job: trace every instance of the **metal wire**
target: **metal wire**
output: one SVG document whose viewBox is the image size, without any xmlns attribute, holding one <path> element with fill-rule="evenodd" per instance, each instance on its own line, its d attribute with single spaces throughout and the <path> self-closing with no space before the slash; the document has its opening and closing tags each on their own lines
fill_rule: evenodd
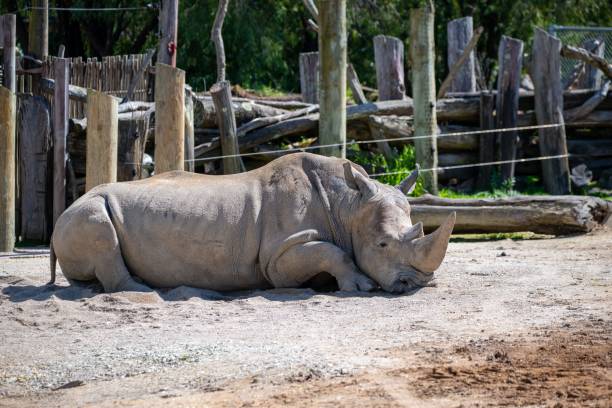
<svg viewBox="0 0 612 408">
<path fill-rule="evenodd" d="M 117 7 L 97 8 L 75 7 L 48 7 L 48 8 L 36 6 L 27 6 L 9 13 L 7 14 L 13 14 L 33 10 L 63 11 L 74 12 L 106 12 L 125 11 L 148 10 L 154 10 L 157 8 L 157 4 L 148 4 L 147 6 L 131 7 Z"/>
<path fill-rule="evenodd" d="M 438 138 L 456 136 L 482 134 L 493 134 L 509 132 L 531 130 L 553 128 L 564 126 L 563 124 L 550 124 L 546 125 L 537 125 L 498 129 L 492 129 L 463 132 L 454 132 L 441 134 L 401 137 L 354 141 L 346 142 L 346 146 L 353 145 L 368 144 L 382 142 L 404 141 L 430 138 L 434 137 Z M 267 154 L 274 154 L 313 150 L 328 147 L 335 147 L 345 145 L 342 143 L 330 144 L 284 149 L 256 152 L 243 153 L 231 155 L 227 155 L 213 156 L 188 160 L 184 161 L 194 162 L 217 160 L 232 157 L 243 157 Z"/>
<path fill-rule="evenodd" d="M 448 166 L 424 169 L 418 170 L 422 172 L 436 171 L 456 169 L 464 168 L 477 167 L 482 167 L 487 166 L 514 163 L 518 163 L 536 161 L 555 159 L 570 157 L 570 154 L 564 154 L 562 155 L 546 156 L 542 156 L 534 158 L 526 158 L 510 160 L 503 160 L 491 162 L 457 165 Z M 406 174 L 410 173 L 413 170 L 401 170 L 403 171 L 389 172 L 369 174 L 370 177 L 380 177 L 389 175 Z"/>
</svg>

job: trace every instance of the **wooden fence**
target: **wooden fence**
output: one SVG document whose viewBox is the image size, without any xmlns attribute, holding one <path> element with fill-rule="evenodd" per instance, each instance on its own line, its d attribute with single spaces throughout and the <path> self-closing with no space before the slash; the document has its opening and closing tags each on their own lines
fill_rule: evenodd
<svg viewBox="0 0 612 408">
<path fill-rule="evenodd" d="M 99 58 L 88 58 L 84 59 L 80 57 L 70 59 L 69 81 L 70 85 L 74 85 L 99 91 L 119 97 L 124 97 L 132 80 L 136 75 L 144 62 L 146 54 L 132 54 L 126 55 L 110 56 Z M 132 96 L 131 100 L 142 101 L 147 100 L 148 75 L 144 75 L 138 81 Z M 81 101 L 70 100 L 69 117 L 79 119 L 84 118 L 86 113 L 85 103 Z M 17 75 L 17 93 L 28 93 L 33 92 L 30 75 Z M 42 76 L 53 80 L 56 57 L 50 57 L 44 63 Z M 43 94 L 52 106 L 50 95 Z"/>
</svg>

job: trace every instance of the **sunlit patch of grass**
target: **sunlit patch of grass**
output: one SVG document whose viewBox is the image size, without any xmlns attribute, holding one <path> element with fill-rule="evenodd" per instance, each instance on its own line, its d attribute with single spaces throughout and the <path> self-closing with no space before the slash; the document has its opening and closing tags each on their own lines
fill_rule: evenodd
<svg viewBox="0 0 612 408">
<path fill-rule="evenodd" d="M 262 97 L 276 97 L 285 96 L 287 92 L 266 85 L 262 85 L 252 90 L 253 92 Z"/>
<path fill-rule="evenodd" d="M 453 234 L 451 238 L 451 242 L 468 242 L 491 241 L 504 240 L 508 239 L 515 240 L 530 240 L 549 239 L 555 237 L 551 235 L 538 234 L 531 232 L 512 232 L 510 233 L 495 233 L 473 234 Z"/>
</svg>

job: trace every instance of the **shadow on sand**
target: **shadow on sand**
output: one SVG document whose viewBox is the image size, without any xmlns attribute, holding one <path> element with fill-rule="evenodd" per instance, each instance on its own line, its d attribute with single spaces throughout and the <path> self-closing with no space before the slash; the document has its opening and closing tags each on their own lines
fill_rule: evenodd
<svg viewBox="0 0 612 408">
<path fill-rule="evenodd" d="M 180 286 L 173 289 L 160 289 L 150 292 L 151 295 L 157 294 L 159 298 L 168 301 L 186 301 L 192 299 L 199 299 L 209 301 L 223 301 L 242 300 L 254 297 L 261 297 L 271 301 L 277 301 L 281 302 L 306 300 L 314 296 L 322 295 L 340 298 L 350 298 L 361 297 L 366 298 L 375 297 L 394 298 L 400 296 L 409 296 L 419 291 L 420 288 L 398 295 L 388 293 L 381 290 L 370 292 L 358 292 L 320 291 L 309 288 L 296 288 L 274 289 L 226 292 L 222 293 L 215 291 L 185 286 Z M 73 283 L 68 286 L 61 286 L 53 284 L 48 284 L 39 286 L 19 284 L 22 280 L 10 283 L 2 289 L 2 294 L 8 297 L 11 302 L 22 302 L 30 300 L 39 301 L 44 301 L 49 299 L 53 296 L 63 300 L 74 301 L 91 298 L 105 293 L 101 285 L 97 282 L 81 283 Z M 122 295 L 130 292 L 117 292 L 113 295 Z M 130 294 L 136 295 L 135 291 Z M 143 291 L 142 295 L 147 294 Z"/>
</svg>

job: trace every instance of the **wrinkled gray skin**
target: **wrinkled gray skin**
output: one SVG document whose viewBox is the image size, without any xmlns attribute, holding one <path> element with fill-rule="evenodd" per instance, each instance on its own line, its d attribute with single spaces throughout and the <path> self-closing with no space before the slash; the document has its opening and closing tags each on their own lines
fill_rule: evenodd
<svg viewBox="0 0 612 408">
<path fill-rule="evenodd" d="M 284 156 L 259 169 L 245 173 L 225 176 L 210 176 L 176 171 L 138 181 L 101 185 L 89 191 L 64 212 L 58 220 L 52 238 L 52 282 L 55 277 L 55 256 L 68 280 L 84 281 L 98 279 L 106 291 L 150 290 L 149 286 L 167 288 L 184 285 L 220 291 L 300 286 L 323 271 L 336 278 L 340 291 L 369 291 L 379 286 L 387 291 L 399 293 L 427 283 L 443 259 L 454 220 L 454 214 L 434 233 L 424 237 L 421 223 L 412 226 L 408 201 L 400 189 L 408 191 L 416 180 L 416 172 L 397 188 L 371 180 L 363 169 L 347 160 L 301 153 Z"/>
</svg>

